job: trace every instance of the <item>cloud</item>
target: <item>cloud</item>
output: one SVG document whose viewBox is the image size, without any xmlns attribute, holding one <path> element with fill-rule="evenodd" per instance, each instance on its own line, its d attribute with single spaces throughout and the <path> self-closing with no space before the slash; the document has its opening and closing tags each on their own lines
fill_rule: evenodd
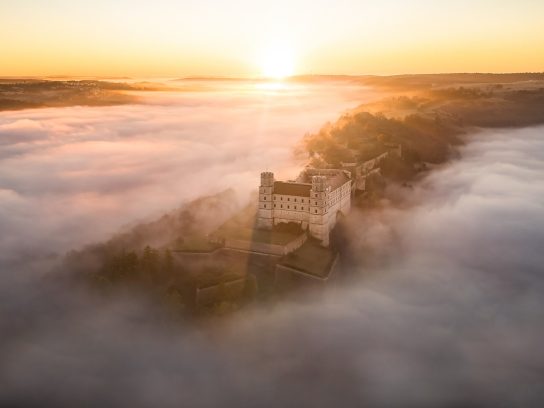
<svg viewBox="0 0 544 408">
<path fill-rule="evenodd" d="M 341 111 L 356 104 L 354 96 L 359 86 L 310 85 L 304 86 L 295 85 L 276 91 L 259 90 L 250 84 L 223 85 L 214 83 L 208 92 L 158 93 L 142 93 L 146 104 L 109 107 L 76 107 L 26 110 L 0 113 L 0 189 L 11 198 L 0 201 L 0 260 L 17 258 L 22 246 L 25 260 L 30 252 L 38 256 L 62 252 L 89 242 L 105 239 L 124 225 L 161 214 L 178 206 L 182 202 L 232 187 L 243 196 L 256 187 L 260 171 L 268 168 L 294 176 L 300 165 L 293 157 L 293 147 L 305 132 L 319 128 L 324 121 L 335 119 Z M 17 197 L 17 208 L 13 208 L 13 197 Z"/>
<path fill-rule="evenodd" d="M 98 303 L 80 290 L 57 281 L 21 280 L 6 274 L 0 287 L 0 330 L 0 404 L 14 406 L 77 406 L 87 403 L 104 406 L 276 407 L 333 407 L 542 406 L 544 398 L 541 389 L 544 365 L 541 343 L 544 333 L 544 281 L 542 277 L 544 230 L 544 156 L 543 127 L 478 133 L 462 151 L 462 159 L 436 170 L 410 190 L 401 192 L 405 199 L 401 206 L 387 205 L 382 211 L 353 213 L 346 231 L 351 237 L 352 262 L 346 266 L 345 283 L 327 296 L 303 298 L 247 311 L 212 329 L 196 329 L 182 323 L 173 327 L 144 302 L 131 298 L 103 299 Z M 12 203 L 20 198 L 7 188 L 6 195 Z"/>
</svg>

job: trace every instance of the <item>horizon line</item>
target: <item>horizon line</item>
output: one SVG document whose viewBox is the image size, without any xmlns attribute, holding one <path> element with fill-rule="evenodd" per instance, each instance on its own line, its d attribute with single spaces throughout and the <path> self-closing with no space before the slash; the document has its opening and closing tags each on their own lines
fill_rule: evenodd
<svg viewBox="0 0 544 408">
<path fill-rule="evenodd" d="M 516 71 L 494 72 L 475 71 L 455 72 L 432 72 L 410 73 L 380 74 L 347 74 L 339 73 L 335 74 L 329 73 L 306 73 L 287 76 L 281 79 L 263 76 L 240 76 L 218 75 L 144 75 L 140 76 L 118 75 L 85 75 L 67 74 L 23 75 L 0 75 L 0 79 L 45 79 L 82 78 L 129 80 L 150 78 L 176 80 L 234 80 L 245 80 L 268 81 L 272 80 L 277 81 L 284 81 L 292 79 L 314 77 L 354 78 L 369 77 L 391 77 L 414 76 L 445 75 L 544 75 L 544 70 L 540 71 Z"/>
</svg>

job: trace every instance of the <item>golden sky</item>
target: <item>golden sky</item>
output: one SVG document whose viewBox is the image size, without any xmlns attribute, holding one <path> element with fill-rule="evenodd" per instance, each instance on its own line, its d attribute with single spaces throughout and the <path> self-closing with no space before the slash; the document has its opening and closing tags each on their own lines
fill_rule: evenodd
<svg viewBox="0 0 544 408">
<path fill-rule="evenodd" d="M 258 76 L 270 71 L 300 74 L 386 74 L 442 72 L 499 72 L 544 71 L 544 0 L 455 0 L 373 0 L 278 0 L 270 1 L 248 0 L 153 0 L 94 0 L 0 0 L 0 76 L 32 75 L 150 76 Z"/>
</svg>

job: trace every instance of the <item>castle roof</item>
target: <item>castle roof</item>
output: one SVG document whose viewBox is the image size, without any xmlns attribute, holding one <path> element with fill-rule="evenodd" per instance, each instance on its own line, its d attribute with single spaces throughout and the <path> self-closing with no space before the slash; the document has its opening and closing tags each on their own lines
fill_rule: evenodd
<svg viewBox="0 0 544 408">
<path fill-rule="evenodd" d="M 306 197 L 310 197 L 310 191 L 312 187 L 311 184 L 304 183 L 290 182 L 274 181 L 274 194 L 278 194 L 296 196 Z"/>
</svg>

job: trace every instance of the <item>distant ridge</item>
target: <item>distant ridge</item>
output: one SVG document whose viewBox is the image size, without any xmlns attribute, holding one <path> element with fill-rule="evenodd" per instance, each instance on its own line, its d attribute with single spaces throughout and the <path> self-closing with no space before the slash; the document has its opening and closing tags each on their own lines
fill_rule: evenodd
<svg viewBox="0 0 544 408">
<path fill-rule="evenodd" d="M 497 73 L 464 73 L 435 73 L 413 74 L 375 75 L 316 74 L 312 74 L 296 75 L 284 78 L 281 82 L 301 82 L 324 81 L 363 81 L 378 82 L 391 80 L 391 81 L 411 79 L 422 81 L 447 82 L 453 81 L 458 82 L 474 83 L 491 82 L 513 82 L 544 79 L 544 72 Z M 207 76 L 191 76 L 173 79 L 170 81 L 193 81 L 244 82 L 267 82 L 272 81 L 275 79 L 260 77 L 247 77 L 249 78 L 237 77 Z"/>
</svg>

